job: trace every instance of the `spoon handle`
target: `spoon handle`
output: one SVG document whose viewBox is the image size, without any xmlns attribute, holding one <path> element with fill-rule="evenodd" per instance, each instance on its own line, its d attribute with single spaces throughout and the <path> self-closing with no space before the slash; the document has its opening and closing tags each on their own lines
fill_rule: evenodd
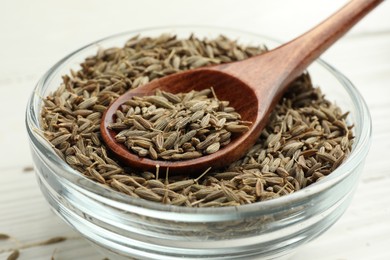
<svg viewBox="0 0 390 260">
<path fill-rule="evenodd" d="M 220 66 L 217 69 L 242 79 L 252 87 L 257 96 L 263 100 L 267 100 L 267 94 L 272 97 L 279 96 L 287 88 L 288 84 L 298 76 L 329 47 L 340 38 L 360 20 L 383 0 L 352 0 L 337 12 L 309 31 L 289 42 L 262 55 L 259 55 L 243 61 Z M 263 105 L 267 107 L 268 103 Z M 269 101 L 274 99 L 268 98 Z"/>
<path fill-rule="evenodd" d="M 384 0 L 352 0 L 334 14 L 312 29 L 304 34 L 281 47 L 284 51 L 288 60 L 284 62 L 289 65 L 290 75 L 285 79 L 289 82 L 302 73 L 305 68 L 315 60 L 334 43 L 353 27 L 360 20 L 380 3 Z"/>
</svg>

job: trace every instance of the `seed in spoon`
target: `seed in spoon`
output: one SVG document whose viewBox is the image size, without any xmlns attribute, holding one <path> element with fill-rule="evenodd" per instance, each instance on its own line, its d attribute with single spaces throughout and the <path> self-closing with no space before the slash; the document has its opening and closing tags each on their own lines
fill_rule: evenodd
<svg viewBox="0 0 390 260">
<path fill-rule="evenodd" d="M 214 153 L 221 149 L 224 145 L 228 144 L 225 137 L 236 133 L 240 134 L 250 129 L 247 125 L 243 125 L 240 121 L 240 116 L 231 106 L 227 111 L 225 108 L 229 102 L 219 100 L 211 89 L 207 89 L 200 91 L 193 91 L 186 93 L 179 93 L 175 94 L 164 91 L 157 90 L 155 94 L 150 96 L 138 96 L 130 100 L 117 111 L 115 122 L 108 127 L 115 130 L 117 125 L 121 125 L 121 131 L 115 136 L 117 143 L 124 143 L 127 147 L 129 151 L 136 151 L 139 156 L 142 149 L 142 156 L 156 160 L 160 159 L 165 160 L 182 160 L 191 159 Z M 144 105 L 139 114 L 135 115 L 131 112 L 141 103 Z M 197 138 L 200 142 L 193 146 L 189 143 L 192 138 Z M 135 131 L 132 133 L 139 133 L 139 135 L 127 135 L 131 131 Z M 194 151 L 188 151 L 192 146 Z M 142 127 L 142 131 L 138 130 Z M 223 138 L 223 142 L 219 141 Z"/>
</svg>

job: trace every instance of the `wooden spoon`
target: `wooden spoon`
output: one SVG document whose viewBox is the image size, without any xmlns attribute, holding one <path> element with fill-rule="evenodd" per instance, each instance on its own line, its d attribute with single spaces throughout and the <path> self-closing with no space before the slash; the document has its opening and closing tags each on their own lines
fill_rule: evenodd
<svg viewBox="0 0 390 260">
<path fill-rule="evenodd" d="M 104 142 L 119 159 L 131 167 L 143 170 L 154 171 L 158 164 L 162 170 L 168 168 L 170 173 L 186 174 L 191 172 L 202 171 L 208 167 L 219 168 L 227 165 L 243 156 L 258 138 L 268 119 L 270 113 L 290 83 L 298 76 L 331 45 L 383 0 L 352 0 L 336 13 L 313 29 L 299 37 L 269 52 L 241 61 L 195 69 L 167 76 L 125 93 L 112 103 L 105 113 L 100 128 Z M 158 89 L 173 93 L 186 92 L 201 89 L 213 87 L 219 99 L 229 101 L 231 106 L 242 116 L 242 120 L 254 122 L 248 131 L 234 139 L 231 143 L 215 153 L 195 159 L 179 161 L 158 161 L 146 158 L 142 158 L 131 152 L 123 145 L 115 141 L 115 132 L 108 129 L 108 125 L 113 122 L 115 111 L 125 102 L 133 96 L 152 95 Z"/>
</svg>

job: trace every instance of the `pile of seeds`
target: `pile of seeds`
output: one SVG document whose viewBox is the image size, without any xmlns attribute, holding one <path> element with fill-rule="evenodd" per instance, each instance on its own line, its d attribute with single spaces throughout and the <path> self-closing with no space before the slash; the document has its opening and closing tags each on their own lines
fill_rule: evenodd
<svg viewBox="0 0 390 260">
<path fill-rule="evenodd" d="M 124 104 L 115 112 L 116 118 L 115 122 L 109 125 L 109 129 L 120 131 L 115 137 L 117 142 L 124 143 L 127 148 L 141 157 L 149 157 L 154 160 L 183 160 L 199 158 L 203 155 L 215 153 L 222 147 L 230 143 L 232 133 L 239 133 L 247 131 L 249 122 L 240 121 L 240 116 L 233 107 L 229 107 L 229 101 L 220 101 L 211 88 L 206 90 L 174 94 L 158 90 L 155 95 L 139 97 L 135 96 Z M 213 97 L 208 96 L 213 92 Z"/>
<path fill-rule="evenodd" d="M 63 82 L 56 91 L 44 99 L 41 124 L 45 136 L 59 155 L 71 166 L 87 177 L 133 197 L 169 204 L 193 207 L 209 207 L 232 206 L 257 202 L 290 194 L 324 178 L 340 165 L 350 152 L 353 138 L 351 127 L 344 122 L 348 113 L 342 113 L 339 108 L 324 98 L 319 88 L 313 88 L 308 74 L 303 74 L 293 82 L 290 89 L 275 108 L 269 122 L 257 142 L 244 157 L 221 170 L 216 171 L 212 169 L 206 173 L 200 173 L 196 176 L 164 176 L 156 167 L 156 172 L 137 172 L 119 163 L 107 150 L 101 139 L 99 128 L 102 115 L 108 105 L 128 89 L 137 87 L 154 79 L 173 73 L 202 66 L 240 60 L 267 51 L 262 47 L 245 47 L 223 36 L 212 39 L 201 39 L 191 36 L 187 39 L 180 39 L 172 35 L 162 35 L 155 38 L 141 37 L 137 36 L 127 41 L 123 47 L 100 50 L 95 56 L 89 57 L 81 64 L 81 69 L 63 77 Z"/>
</svg>

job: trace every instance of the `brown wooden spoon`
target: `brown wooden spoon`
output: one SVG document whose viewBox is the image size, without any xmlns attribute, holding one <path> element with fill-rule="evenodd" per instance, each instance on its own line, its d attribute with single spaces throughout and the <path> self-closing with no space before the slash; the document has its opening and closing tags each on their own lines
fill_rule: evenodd
<svg viewBox="0 0 390 260">
<path fill-rule="evenodd" d="M 342 36 L 355 24 L 383 0 L 352 0 L 337 12 L 313 29 L 299 37 L 271 51 L 242 61 L 195 69 L 167 76 L 127 92 L 112 103 L 105 113 L 100 128 L 104 142 L 113 153 L 123 162 L 133 168 L 152 171 L 159 165 L 161 169 L 169 168 L 170 173 L 186 174 L 192 172 L 201 171 L 209 167 L 220 168 L 242 157 L 255 142 L 258 138 L 268 119 L 270 113 L 290 83 L 298 76 L 331 45 Z M 108 125 L 113 122 L 115 112 L 124 103 L 133 96 L 152 95 L 158 89 L 173 93 L 186 92 L 201 89 L 213 87 L 219 99 L 229 101 L 231 106 L 242 116 L 242 120 L 253 122 L 249 130 L 236 138 L 229 144 L 214 154 L 208 155 L 195 159 L 179 161 L 158 161 L 141 157 L 131 152 L 122 144 L 115 141 L 115 131 L 109 130 Z"/>
</svg>

